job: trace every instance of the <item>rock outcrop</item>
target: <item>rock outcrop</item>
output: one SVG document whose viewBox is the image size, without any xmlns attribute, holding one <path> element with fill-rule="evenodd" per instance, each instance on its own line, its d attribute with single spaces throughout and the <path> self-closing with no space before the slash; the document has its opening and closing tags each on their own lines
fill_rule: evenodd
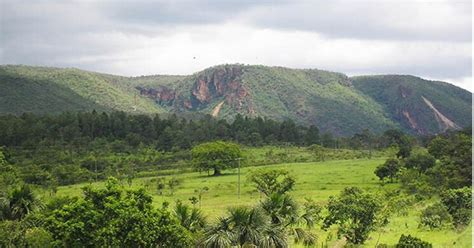
<svg viewBox="0 0 474 248">
<path fill-rule="evenodd" d="M 187 80 L 192 82 L 192 86 L 190 91 L 184 92 L 179 89 L 173 89 L 163 86 L 156 88 L 147 88 L 137 87 L 141 95 L 151 98 L 161 105 L 166 106 L 172 106 L 177 110 L 199 110 L 205 108 L 211 103 L 216 100 L 225 101 L 226 105 L 238 111 L 243 111 L 249 114 L 255 114 L 251 104 L 249 91 L 244 85 L 242 81 L 243 70 L 241 65 L 227 65 L 208 69 L 196 75 L 190 77 Z M 244 104 L 246 108 L 243 110 Z"/>
</svg>

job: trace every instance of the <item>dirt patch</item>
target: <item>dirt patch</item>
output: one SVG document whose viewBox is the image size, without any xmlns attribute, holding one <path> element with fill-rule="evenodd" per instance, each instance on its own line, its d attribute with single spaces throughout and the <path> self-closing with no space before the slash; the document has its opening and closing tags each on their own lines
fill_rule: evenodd
<svg viewBox="0 0 474 248">
<path fill-rule="evenodd" d="M 217 117 L 225 101 L 220 102 L 214 109 L 213 109 L 211 114 L 213 117 Z"/>
<path fill-rule="evenodd" d="M 422 96 L 422 98 L 431 110 L 433 110 L 435 117 L 437 121 L 443 129 L 444 131 L 451 128 L 452 129 L 460 129 L 460 127 L 455 123 L 445 116 L 438 110 L 437 110 L 429 100 Z"/>
<path fill-rule="evenodd" d="M 404 110 L 402 113 L 405 118 L 407 118 L 408 121 L 411 127 L 412 128 L 416 130 L 418 130 L 418 127 L 416 121 L 413 119 L 408 111 Z"/>
</svg>

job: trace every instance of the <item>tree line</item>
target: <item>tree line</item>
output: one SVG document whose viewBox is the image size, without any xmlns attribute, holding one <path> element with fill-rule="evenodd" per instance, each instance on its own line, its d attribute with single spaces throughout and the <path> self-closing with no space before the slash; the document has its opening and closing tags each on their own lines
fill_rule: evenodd
<svg viewBox="0 0 474 248">
<path fill-rule="evenodd" d="M 193 119 L 180 118 L 175 115 L 170 115 L 165 118 L 159 115 L 152 116 L 146 115 L 134 115 L 123 112 L 100 113 L 94 111 L 77 113 L 65 112 L 58 115 L 39 115 L 26 113 L 19 116 L 11 115 L 0 116 L 0 146 L 13 146 L 25 148 L 36 148 L 41 146 L 64 145 L 72 145 L 76 147 L 88 147 L 89 142 L 96 139 L 117 140 L 135 148 L 141 144 L 149 145 L 159 150 L 167 151 L 181 149 L 189 149 L 196 144 L 216 140 L 228 140 L 247 145 L 254 146 L 280 144 L 289 144 L 301 146 L 307 146 L 315 144 L 330 148 L 373 149 L 386 147 L 399 140 L 404 135 L 401 131 L 389 130 L 382 134 L 373 134 L 368 129 L 362 130 L 350 137 L 339 137 L 329 132 L 321 132 L 317 126 L 313 125 L 308 127 L 298 125 L 290 119 L 281 122 L 259 117 L 254 118 L 246 117 L 238 114 L 232 122 L 216 119 L 209 115 Z"/>
</svg>

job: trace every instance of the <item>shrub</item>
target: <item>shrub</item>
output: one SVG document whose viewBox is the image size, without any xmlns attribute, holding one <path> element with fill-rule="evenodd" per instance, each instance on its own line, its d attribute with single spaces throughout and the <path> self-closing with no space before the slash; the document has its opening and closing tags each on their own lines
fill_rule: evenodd
<svg viewBox="0 0 474 248">
<path fill-rule="evenodd" d="M 452 218 L 447 209 L 444 205 L 440 203 L 436 203 L 436 204 L 430 206 L 423 210 L 421 216 L 420 225 L 423 226 L 427 227 L 431 229 L 440 228 L 444 226 L 448 225 L 452 222 Z"/>
<path fill-rule="evenodd" d="M 432 248 L 432 244 L 415 237 L 408 235 L 406 236 L 402 234 L 400 238 L 398 244 L 397 242 L 396 248 Z"/>
<path fill-rule="evenodd" d="M 453 219 L 453 223 L 457 226 L 467 225 L 471 220 L 471 201 L 472 193 L 470 187 L 463 187 L 465 188 L 446 190 L 441 196 L 441 201 L 446 208 L 449 213 Z"/>
</svg>

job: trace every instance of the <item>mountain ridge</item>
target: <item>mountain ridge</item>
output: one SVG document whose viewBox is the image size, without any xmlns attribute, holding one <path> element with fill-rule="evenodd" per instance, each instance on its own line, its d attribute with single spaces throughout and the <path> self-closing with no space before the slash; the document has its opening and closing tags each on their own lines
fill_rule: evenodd
<svg viewBox="0 0 474 248">
<path fill-rule="evenodd" d="M 54 113 L 65 111 L 84 111 L 94 109 L 102 111 L 118 110 L 134 113 L 154 114 L 159 113 L 192 113 L 209 114 L 219 118 L 231 120 L 238 114 L 251 117 L 260 117 L 278 120 L 291 119 L 302 125 L 316 125 L 323 131 L 330 131 L 338 135 L 349 135 L 367 128 L 379 133 L 388 129 L 396 128 L 417 134 L 430 134 L 470 125 L 472 96 L 470 92 L 445 82 L 426 80 L 416 76 L 391 74 L 383 75 L 365 75 L 350 77 L 342 73 L 315 69 L 294 69 L 277 66 L 270 66 L 234 64 L 225 64 L 211 67 L 189 75 L 157 75 L 130 77 L 85 71 L 74 68 L 59 68 L 6 65 L 0 65 L 0 85 L 7 90 L 0 94 L 0 113 L 18 114 L 23 112 Z"/>
</svg>

